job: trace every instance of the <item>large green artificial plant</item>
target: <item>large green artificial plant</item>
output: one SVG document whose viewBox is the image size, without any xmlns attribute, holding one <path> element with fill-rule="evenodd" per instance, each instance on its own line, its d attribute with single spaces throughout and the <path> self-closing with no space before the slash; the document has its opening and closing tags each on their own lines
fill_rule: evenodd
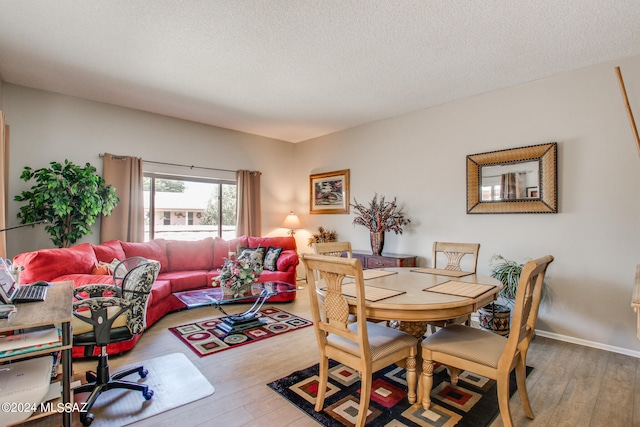
<svg viewBox="0 0 640 427">
<path fill-rule="evenodd" d="M 36 182 L 29 191 L 23 191 L 13 199 L 17 202 L 27 202 L 16 216 L 25 224 L 43 220 L 48 221 L 45 229 L 50 235 L 53 243 L 59 247 L 68 247 L 72 245 L 83 236 L 91 233 L 91 228 L 100 214 L 109 216 L 119 201 L 114 188 L 110 185 L 105 185 L 105 181 L 96 172 L 95 167 L 88 163 L 82 167 L 65 160 L 64 165 L 57 162 L 50 162 L 50 168 L 33 169 L 27 166 L 23 170 L 20 178 L 26 182 L 34 178 Z"/>
</svg>

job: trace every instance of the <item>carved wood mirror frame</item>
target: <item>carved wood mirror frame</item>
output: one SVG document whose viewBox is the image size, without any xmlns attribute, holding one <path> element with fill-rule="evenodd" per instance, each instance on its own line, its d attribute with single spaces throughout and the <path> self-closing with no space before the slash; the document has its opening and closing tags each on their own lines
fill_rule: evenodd
<svg viewBox="0 0 640 427">
<path fill-rule="evenodd" d="M 467 214 L 522 213 L 558 213 L 557 202 L 557 142 L 476 154 L 467 156 Z M 512 200 L 485 201 L 481 199 L 481 175 L 483 166 L 497 166 L 539 160 L 539 190 L 538 197 Z"/>
</svg>

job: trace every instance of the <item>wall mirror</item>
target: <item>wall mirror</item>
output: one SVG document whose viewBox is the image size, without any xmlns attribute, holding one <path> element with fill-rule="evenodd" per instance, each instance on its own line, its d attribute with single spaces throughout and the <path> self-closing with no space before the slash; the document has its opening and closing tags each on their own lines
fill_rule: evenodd
<svg viewBox="0 0 640 427">
<path fill-rule="evenodd" d="M 471 214 L 482 213 L 557 213 L 557 142 L 517 148 L 476 154 L 467 156 L 467 213 Z"/>
</svg>

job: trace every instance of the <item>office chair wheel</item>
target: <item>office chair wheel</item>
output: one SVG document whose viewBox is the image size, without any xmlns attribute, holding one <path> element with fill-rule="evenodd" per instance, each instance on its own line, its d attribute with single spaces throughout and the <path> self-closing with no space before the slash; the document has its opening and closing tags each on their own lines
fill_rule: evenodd
<svg viewBox="0 0 640 427">
<path fill-rule="evenodd" d="M 148 370 L 146 369 L 144 369 L 140 371 L 139 374 L 141 378 L 146 378 L 148 374 Z"/>
<path fill-rule="evenodd" d="M 80 420 L 83 426 L 85 426 L 85 427 L 90 425 L 94 419 L 94 417 L 93 413 L 81 413 L 80 416 Z"/>
<path fill-rule="evenodd" d="M 147 392 L 143 392 L 143 397 L 146 399 L 144 400 L 149 400 L 153 397 L 154 393 L 153 390 L 148 390 Z"/>
</svg>

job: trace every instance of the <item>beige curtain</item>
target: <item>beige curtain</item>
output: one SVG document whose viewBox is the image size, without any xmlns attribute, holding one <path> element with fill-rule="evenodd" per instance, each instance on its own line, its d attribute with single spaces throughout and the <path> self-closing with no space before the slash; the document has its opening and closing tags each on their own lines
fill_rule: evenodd
<svg viewBox="0 0 640 427">
<path fill-rule="evenodd" d="M 245 235 L 252 236 L 261 236 L 261 210 L 260 187 L 260 179 L 261 173 L 256 171 L 240 170 L 236 172 L 237 188 L 237 220 L 236 235 L 241 236 Z"/>
<path fill-rule="evenodd" d="M 4 113 L 0 110 L 0 229 L 7 228 L 8 185 L 9 177 L 9 126 L 6 122 Z M 5 259 L 7 255 L 6 246 L 6 232 L 0 232 L 0 256 Z"/>
<path fill-rule="evenodd" d="M 506 173 L 501 175 L 501 196 L 502 200 L 513 200 L 525 198 L 525 188 L 523 184 L 526 177 L 526 172 L 512 172 L 510 173 Z"/>
<path fill-rule="evenodd" d="M 134 157 L 116 155 L 105 153 L 103 159 L 103 177 L 105 183 L 114 187 L 120 201 L 109 217 L 102 217 L 100 235 L 101 242 L 115 239 L 130 242 L 142 242 L 144 238 L 144 203 L 143 192 L 142 159 Z"/>
</svg>

